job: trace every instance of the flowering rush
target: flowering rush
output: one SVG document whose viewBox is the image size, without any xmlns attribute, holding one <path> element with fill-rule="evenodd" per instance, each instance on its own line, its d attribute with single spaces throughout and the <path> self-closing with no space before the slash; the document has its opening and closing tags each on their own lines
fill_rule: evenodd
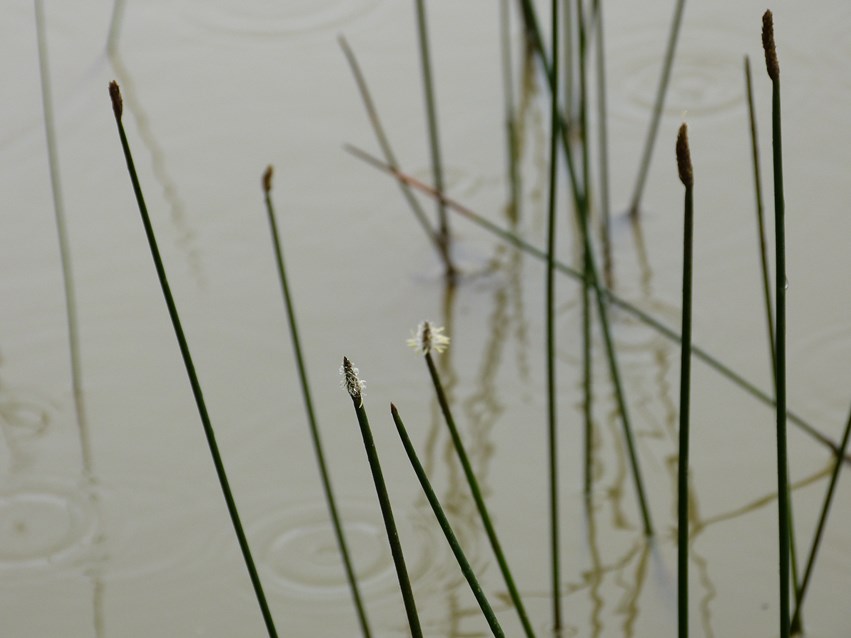
<svg viewBox="0 0 851 638">
<path fill-rule="evenodd" d="M 416 353 L 425 355 L 430 353 L 433 350 L 440 354 L 444 352 L 450 343 L 450 338 L 444 334 L 444 327 L 433 326 L 427 321 L 422 321 L 418 326 L 416 331 L 407 341 L 407 345 L 413 349 Z"/>
<path fill-rule="evenodd" d="M 344 356 L 339 372 L 342 377 L 341 381 L 341 385 L 348 392 L 351 397 L 359 402 L 358 407 L 362 407 L 365 394 L 366 381 L 359 379 L 359 369 L 354 367 L 348 359 Z"/>
</svg>

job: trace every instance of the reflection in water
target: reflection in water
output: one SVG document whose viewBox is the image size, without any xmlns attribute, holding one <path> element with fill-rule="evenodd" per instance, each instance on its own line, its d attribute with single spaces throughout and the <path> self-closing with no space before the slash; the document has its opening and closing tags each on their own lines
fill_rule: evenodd
<svg viewBox="0 0 851 638">
<path fill-rule="evenodd" d="M 184 251 L 190 270 L 199 286 L 204 287 L 204 275 L 196 243 L 196 234 L 189 223 L 185 207 L 176 184 L 171 177 L 166 166 L 165 154 L 152 129 L 149 118 L 138 97 L 132 77 L 123 63 L 120 53 L 116 50 L 109 53 L 109 60 L 114 70 L 116 79 L 123 88 L 122 93 L 124 108 L 131 112 L 141 140 L 148 150 L 155 179 L 161 184 L 163 196 L 170 206 L 170 217 L 176 233 L 176 245 Z"/>
</svg>

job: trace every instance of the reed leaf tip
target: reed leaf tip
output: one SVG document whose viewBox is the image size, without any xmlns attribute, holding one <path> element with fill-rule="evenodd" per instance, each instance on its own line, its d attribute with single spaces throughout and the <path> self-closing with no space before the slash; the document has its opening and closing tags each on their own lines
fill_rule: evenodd
<svg viewBox="0 0 851 638">
<path fill-rule="evenodd" d="M 269 194 L 272 188 L 272 179 L 274 170 L 272 165 L 268 165 L 263 174 L 262 179 L 262 184 L 263 190 L 265 194 Z"/>
<path fill-rule="evenodd" d="M 114 80 L 109 83 L 109 92 L 111 99 L 114 113 L 117 120 L 121 119 L 123 111 L 123 102 L 119 86 Z"/>
<path fill-rule="evenodd" d="M 339 371 L 340 375 L 342 376 L 341 385 L 358 404 L 358 407 L 362 407 L 365 394 L 366 381 L 359 379 L 359 369 L 354 367 L 347 357 L 343 357 L 343 361 Z"/>
<path fill-rule="evenodd" d="M 679 128 L 676 143 L 676 154 L 679 177 L 682 183 L 688 188 L 692 187 L 694 182 L 692 165 L 688 141 L 688 129 L 687 125 L 684 121 Z"/>
<path fill-rule="evenodd" d="M 762 38 L 763 48 L 765 53 L 767 73 L 772 81 L 777 81 L 779 78 L 779 64 L 776 49 L 774 34 L 773 15 L 770 10 L 766 10 L 763 16 Z"/>
<path fill-rule="evenodd" d="M 443 354 L 450 342 L 450 338 L 444 334 L 444 327 L 433 326 L 429 321 L 422 321 L 418 325 L 416 330 L 406 342 L 417 354 L 427 355 L 433 350 L 439 354 Z"/>
</svg>

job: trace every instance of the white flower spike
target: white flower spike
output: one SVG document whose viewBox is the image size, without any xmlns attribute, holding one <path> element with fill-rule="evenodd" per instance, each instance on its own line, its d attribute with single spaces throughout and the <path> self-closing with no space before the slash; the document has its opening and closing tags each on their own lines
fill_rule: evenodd
<svg viewBox="0 0 851 638">
<path fill-rule="evenodd" d="M 339 373 L 342 375 L 341 384 L 353 399 L 359 402 L 358 407 L 362 407 L 365 394 L 366 381 L 359 379 L 359 369 L 352 366 L 351 362 L 344 356 L 343 363 L 339 369 Z"/>
<path fill-rule="evenodd" d="M 413 349 L 416 353 L 425 355 L 429 353 L 433 350 L 439 354 L 444 353 L 450 342 L 450 338 L 444 334 L 444 327 L 439 327 L 433 326 L 427 321 L 423 321 L 418 326 L 415 334 L 407 340 L 407 345 Z"/>
</svg>

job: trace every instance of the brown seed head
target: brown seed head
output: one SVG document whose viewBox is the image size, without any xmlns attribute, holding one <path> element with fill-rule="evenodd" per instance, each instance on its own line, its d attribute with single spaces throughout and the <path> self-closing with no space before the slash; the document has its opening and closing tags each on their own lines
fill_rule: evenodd
<svg viewBox="0 0 851 638">
<path fill-rule="evenodd" d="M 772 81 L 777 81 L 779 78 L 779 67 L 774 36 L 773 17 L 771 10 L 766 10 L 763 16 L 762 41 L 765 53 L 767 73 Z"/>
<path fill-rule="evenodd" d="M 111 81 L 109 85 L 109 92 L 112 102 L 114 114 L 117 120 L 121 119 L 123 111 L 123 102 L 120 90 L 117 82 Z"/>
<path fill-rule="evenodd" d="M 273 169 L 272 165 L 269 165 L 266 169 L 263 175 L 262 180 L 262 184 L 264 193 L 268 194 L 271 190 L 272 185 Z"/>
<path fill-rule="evenodd" d="M 683 123 L 679 130 L 676 142 L 676 155 L 680 181 L 688 188 L 692 188 L 694 181 L 687 132 L 687 124 Z"/>
</svg>

